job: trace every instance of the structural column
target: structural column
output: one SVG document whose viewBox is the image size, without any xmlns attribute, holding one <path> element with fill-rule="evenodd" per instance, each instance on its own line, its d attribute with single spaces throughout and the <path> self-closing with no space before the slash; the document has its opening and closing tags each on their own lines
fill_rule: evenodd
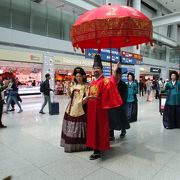
<svg viewBox="0 0 180 180">
<path fill-rule="evenodd" d="M 137 10 L 141 11 L 141 0 L 133 0 L 133 8 L 137 9 Z M 139 83 L 140 73 L 140 65 L 136 65 L 134 66 L 135 68 L 135 79 L 138 80 Z M 140 45 L 139 45 L 137 50 L 136 46 L 133 46 L 132 51 L 133 53 L 140 54 Z"/>
<path fill-rule="evenodd" d="M 54 80 L 55 68 L 55 64 L 54 55 L 48 52 L 46 53 L 44 53 L 43 69 L 43 82 L 45 79 L 45 74 L 49 73 L 51 77 L 50 82 L 50 86 L 53 90 L 54 88 Z"/>
</svg>

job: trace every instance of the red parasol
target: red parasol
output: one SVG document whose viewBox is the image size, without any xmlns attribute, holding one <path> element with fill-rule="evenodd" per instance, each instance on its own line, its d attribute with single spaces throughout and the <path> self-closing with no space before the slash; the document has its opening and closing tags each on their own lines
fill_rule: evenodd
<svg viewBox="0 0 180 180">
<path fill-rule="evenodd" d="M 82 52 L 84 52 L 84 49 L 93 48 L 99 50 L 103 48 L 118 48 L 136 45 L 149 42 L 152 43 L 152 24 L 151 20 L 139 11 L 131 7 L 127 6 L 114 5 L 108 4 L 94 9 L 86 12 L 78 18 L 72 27 L 71 32 L 71 38 L 73 47 L 77 48 L 81 48 Z"/>
</svg>

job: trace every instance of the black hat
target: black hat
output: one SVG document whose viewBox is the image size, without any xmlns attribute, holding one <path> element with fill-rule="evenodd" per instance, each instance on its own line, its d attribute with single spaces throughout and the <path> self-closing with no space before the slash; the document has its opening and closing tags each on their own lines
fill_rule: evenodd
<svg viewBox="0 0 180 180">
<path fill-rule="evenodd" d="M 102 57 L 98 54 L 96 54 L 94 58 L 94 61 L 93 68 L 96 67 L 101 67 L 99 68 L 103 69 L 101 58 Z"/>
<path fill-rule="evenodd" d="M 86 74 L 84 70 L 80 67 L 76 67 L 74 70 L 73 74 L 75 77 L 77 73 L 81 74 L 82 76 L 86 76 Z"/>
</svg>

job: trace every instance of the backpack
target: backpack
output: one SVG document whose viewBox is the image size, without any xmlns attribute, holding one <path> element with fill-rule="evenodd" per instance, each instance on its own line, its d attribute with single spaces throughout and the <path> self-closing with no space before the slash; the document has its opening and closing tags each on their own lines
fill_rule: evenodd
<svg viewBox="0 0 180 180">
<path fill-rule="evenodd" d="M 45 90 L 45 83 L 43 81 L 40 85 L 40 91 L 42 94 Z"/>
</svg>

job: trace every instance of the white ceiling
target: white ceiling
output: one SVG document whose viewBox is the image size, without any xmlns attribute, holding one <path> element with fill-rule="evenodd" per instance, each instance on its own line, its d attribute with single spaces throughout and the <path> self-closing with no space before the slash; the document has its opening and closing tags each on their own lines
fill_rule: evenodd
<svg viewBox="0 0 180 180">
<path fill-rule="evenodd" d="M 164 6 L 169 10 L 172 12 L 176 12 L 180 11 L 180 0 L 155 0 Z"/>
</svg>

